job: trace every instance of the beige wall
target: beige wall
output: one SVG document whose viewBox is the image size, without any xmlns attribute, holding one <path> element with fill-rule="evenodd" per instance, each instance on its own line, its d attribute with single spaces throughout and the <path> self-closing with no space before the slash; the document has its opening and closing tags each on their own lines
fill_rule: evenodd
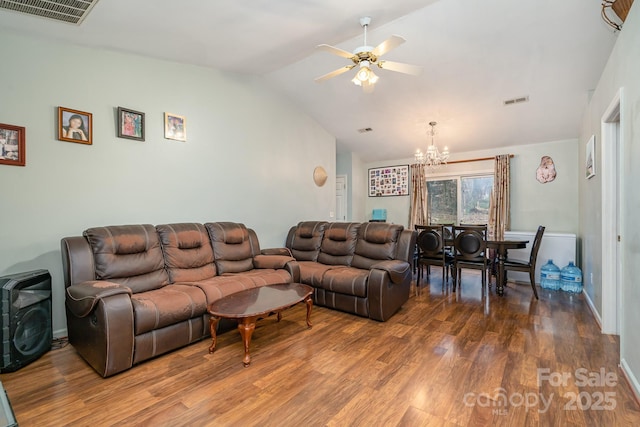
<svg viewBox="0 0 640 427">
<path fill-rule="evenodd" d="M 545 225 L 548 232 L 571 233 L 578 233 L 578 204 L 577 181 L 578 169 L 577 140 L 557 141 L 508 147 L 498 150 L 485 150 L 453 154 L 450 160 L 488 157 L 509 153 L 515 155 L 511 160 L 511 193 L 512 197 L 511 212 L 512 230 L 521 231 L 535 231 L 540 224 Z M 388 221 L 408 226 L 409 218 L 410 197 L 367 197 L 366 195 L 360 202 L 364 204 L 368 220 L 373 208 L 387 208 Z M 493 160 L 478 162 L 453 164 L 442 167 L 431 175 L 488 172 L 493 171 Z M 552 156 L 557 170 L 557 178 L 550 183 L 542 184 L 536 180 L 536 170 L 543 155 Z M 365 177 L 368 168 L 400 164 L 410 164 L 414 159 L 399 159 L 372 163 L 365 165 Z"/>
<path fill-rule="evenodd" d="M 65 333 L 64 294 L 59 246 L 61 237 L 80 234 L 88 227 L 114 224 L 225 221 L 239 221 L 255 229 L 263 247 L 283 245 L 289 227 L 302 220 L 329 219 L 329 212 L 335 210 L 335 138 L 297 108 L 266 88 L 263 80 L 203 68 L 102 50 L 84 48 L 0 32 L 0 122 L 26 127 L 27 167 L 0 166 L 2 193 L 0 200 L 0 275 L 45 268 L 53 275 L 54 333 Z M 94 144 L 89 146 L 56 140 L 56 111 L 57 105 L 94 113 Z M 115 109 L 119 105 L 146 113 L 146 142 L 116 138 Z M 166 111 L 186 116 L 188 142 L 179 142 L 163 139 L 163 115 Z M 329 176 L 326 186 L 316 187 L 311 179 L 316 165 L 325 167 Z"/>
<path fill-rule="evenodd" d="M 611 292 L 612 284 L 602 282 L 602 177 L 604 173 L 601 162 L 601 118 L 619 91 L 623 87 L 623 97 L 621 103 L 621 163 L 619 170 L 622 190 L 621 211 L 622 228 L 621 255 L 622 264 L 620 337 L 622 366 L 626 369 L 636 389 L 640 393 L 638 378 L 640 373 L 640 288 L 637 283 L 640 276 L 640 224 L 637 219 L 640 208 L 640 194 L 638 187 L 640 180 L 640 169 L 638 165 L 640 153 L 640 7 L 636 3 L 632 8 L 603 73 L 584 114 L 583 127 L 580 141 L 579 158 L 580 166 L 585 164 L 584 146 L 592 134 L 596 136 L 596 176 L 588 181 L 580 175 L 579 183 L 580 201 L 580 233 L 582 237 L 582 261 L 585 278 L 590 279 L 585 282 L 585 289 L 595 308 L 602 316 L 602 296 L 604 292 Z"/>
</svg>

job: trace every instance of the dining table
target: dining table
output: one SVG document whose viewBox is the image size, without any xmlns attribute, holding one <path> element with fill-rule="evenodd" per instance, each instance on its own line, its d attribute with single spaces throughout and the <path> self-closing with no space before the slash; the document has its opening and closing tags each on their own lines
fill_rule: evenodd
<svg viewBox="0 0 640 427">
<path fill-rule="evenodd" d="M 504 264 L 508 254 L 508 249 L 519 249 L 526 248 L 526 245 L 530 242 L 527 240 L 487 240 L 487 249 L 495 249 L 498 261 L 496 281 L 496 294 L 500 296 L 504 296 L 504 289 L 507 280 Z"/>
<path fill-rule="evenodd" d="M 496 294 L 500 296 L 504 296 L 504 288 L 506 285 L 507 280 L 506 273 L 504 269 L 504 263 L 507 258 L 509 249 L 524 249 L 530 240 L 487 240 L 486 247 L 489 249 L 494 249 L 498 260 L 496 276 Z M 452 248 L 454 245 L 454 241 L 453 236 L 450 234 L 445 236 L 444 242 L 445 246 Z"/>
</svg>

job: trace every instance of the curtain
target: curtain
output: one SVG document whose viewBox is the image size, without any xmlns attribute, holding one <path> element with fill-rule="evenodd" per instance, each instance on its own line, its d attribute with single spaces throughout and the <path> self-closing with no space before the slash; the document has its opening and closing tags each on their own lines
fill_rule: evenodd
<svg viewBox="0 0 640 427">
<path fill-rule="evenodd" d="M 489 240 L 503 240 L 505 230 L 510 230 L 510 157 L 507 153 L 506 155 L 499 155 L 495 157 L 494 182 L 490 201 L 489 224 Z"/>
<path fill-rule="evenodd" d="M 410 216 L 409 227 L 412 231 L 416 225 L 422 225 L 427 224 L 427 198 L 426 175 L 424 166 L 419 164 L 410 164 L 411 176 L 411 187 Z"/>
</svg>

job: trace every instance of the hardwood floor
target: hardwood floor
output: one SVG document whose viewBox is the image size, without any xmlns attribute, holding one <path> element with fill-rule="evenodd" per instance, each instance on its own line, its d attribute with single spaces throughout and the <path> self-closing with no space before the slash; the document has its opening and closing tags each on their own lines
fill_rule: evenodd
<svg viewBox="0 0 640 427">
<path fill-rule="evenodd" d="M 540 301 L 536 301 L 529 286 L 509 284 L 503 297 L 482 297 L 479 275 L 464 271 L 461 292 L 443 291 L 439 271 L 434 267 L 431 281 L 388 322 L 382 323 L 315 306 L 312 315 L 313 329 L 306 329 L 304 303 L 284 312 L 280 323 L 273 317 L 259 321 L 251 343 L 252 365 L 245 369 L 242 364 L 243 351 L 240 336 L 235 329 L 219 336 L 216 353 L 208 355 L 208 339 L 144 363 L 111 378 L 102 379 L 75 352 L 72 346 L 52 351 L 21 370 L 0 376 L 20 426 L 94 426 L 98 425 L 211 426 L 469 426 L 625 426 L 640 425 L 640 409 L 618 366 L 619 356 L 617 337 L 601 335 L 582 295 L 540 290 Z M 609 384 L 596 381 L 603 372 Z"/>
</svg>

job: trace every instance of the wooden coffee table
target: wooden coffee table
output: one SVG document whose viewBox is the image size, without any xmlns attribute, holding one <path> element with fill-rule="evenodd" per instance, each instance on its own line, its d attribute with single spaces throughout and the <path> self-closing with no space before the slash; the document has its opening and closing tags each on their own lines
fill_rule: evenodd
<svg viewBox="0 0 640 427">
<path fill-rule="evenodd" d="M 209 353 L 214 353 L 217 339 L 216 328 L 220 318 L 234 319 L 238 321 L 238 328 L 244 343 L 244 354 L 243 363 L 245 367 L 249 366 L 251 360 L 249 349 L 252 334 L 255 329 L 256 321 L 272 314 L 277 314 L 277 320 L 280 321 L 282 311 L 304 301 L 307 307 L 306 321 L 308 328 L 312 327 L 310 317 L 313 303 L 311 297 L 314 289 L 307 285 L 296 283 L 270 285 L 249 289 L 223 297 L 209 305 L 208 310 L 210 316 L 210 331 L 212 338 L 212 343 L 209 349 Z"/>
</svg>

